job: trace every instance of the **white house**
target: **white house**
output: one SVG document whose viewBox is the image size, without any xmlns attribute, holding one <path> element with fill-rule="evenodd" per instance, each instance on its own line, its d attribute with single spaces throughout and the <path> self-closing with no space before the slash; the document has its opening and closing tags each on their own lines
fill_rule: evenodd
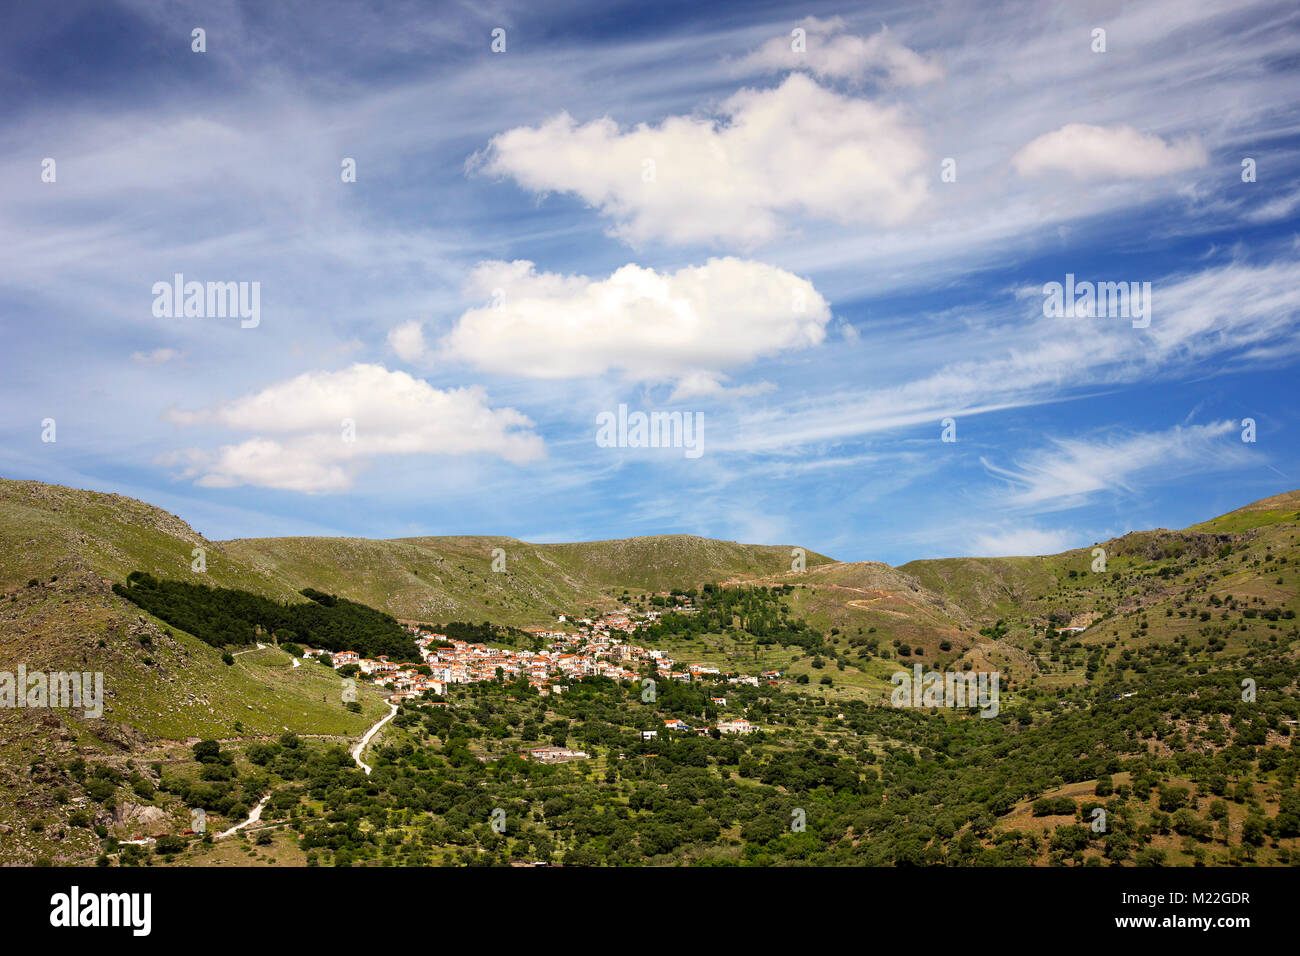
<svg viewBox="0 0 1300 956">
<path fill-rule="evenodd" d="M 718 729 L 721 733 L 748 734 L 754 732 L 755 728 L 750 723 L 747 719 L 741 718 L 735 720 L 723 721 L 718 722 Z"/>
</svg>

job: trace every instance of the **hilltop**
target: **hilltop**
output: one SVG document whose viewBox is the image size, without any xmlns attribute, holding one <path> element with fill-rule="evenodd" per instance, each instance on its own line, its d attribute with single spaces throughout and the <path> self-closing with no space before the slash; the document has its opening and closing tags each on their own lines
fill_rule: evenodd
<svg viewBox="0 0 1300 956">
<path fill-rule="evenodd" d="M 620 605 L 625 592 L 660 592 L 675 587 L 694 587 L 728 577 L 770 574 L 790 567 L 792 547 L 742 544 L 687 535 L 664 535 L 568 544 L 536 544 L 505 537 L 475 536 L 424 537 L 387 540 L 298 537 L 231 540 L 220 545 L 233 562 L 298 589 L 309 586 L 348 597 L 408 620 L 485 620 L 514 625 L 546 623 L 562 613 L 572 614 L 610 610 Z M 829 557 L 809 553 L 809 566 L 833 563 Z"/>
<path fill-rule="evenodd" d="M 380 539 L 319 537 L 246 538 L 227 541 L 208 540 L 177 516 L 133 498 L 36 482 L 0 480 L 0 588 L 74 572 L 94 573 L 116 584 L 136 570 L 162 578 L 191 576 L 195 548 L 204 550 L 205 584 L 236 588 L 281 601 L 301 600 L 300 590 L 310 587 L 357 601 L 406 620 L 486 620 L 509 624 L 543 623 L 566 611 L 605 610 L 618 606 L 624 591 L 655 592 L 728 578 L 767 575 L 790 569 L 792 546 L 750 545 L 686 535 L 666 535 L 565 544 L 534 544 L 507 537 L 459 536 Z M 835 563 L 827 557 L 808 551 L 808 568 Z"/>
</svg>

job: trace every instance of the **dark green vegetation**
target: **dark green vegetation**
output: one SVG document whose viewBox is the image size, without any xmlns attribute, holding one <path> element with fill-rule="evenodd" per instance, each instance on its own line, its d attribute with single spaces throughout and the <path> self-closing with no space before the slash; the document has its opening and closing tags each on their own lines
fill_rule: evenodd
<svg viewBox="0 0 1300 956">
<path fill-rule="evenodd" d="M 239 589 L 210 587 L 186 581 L 159 580 L 147 573 L 136 571 L 127 576 L 125 584 L 113 585 L 114 593 L 129 600 L 166 623 L 183 630 L 215 647 L 250 644 L 265 634 L 279 641 L 307 643 L 314 647 L 332 651 L 355 650 L 363 657 L 388 656 L 397 661 L 418 660 L 418 653 L 410 634 L 392 617 L 360 604 L 307 588 L 301 593 L 310 600 L 299 603 L 280 603 Z"/>
<path fill-rule="evenodd" d="M 804 648 L 808 652 L 824 651 L 828 649 L 823 636 L 801 619 L 791 617 L 788 603 L 781 599 L 794 591 L 793 585 L 721 588 L 707 583 L 698 591 L 691 589 L 680 593 L 680 597 L 690 603 L 684 607 L 673 600 L 677 595 L 653 598 L 648 603 L 665 609 L 657 621 L 639 633 L 638 639 L 650 646 L 675 638 L 690 639 L 712 634 L 726 634 L 760 645 L 775 645 Z"/>
<path fill-rule="evenodd" d="M 422 627 L 434 633 L 444 634 L 449 641 L 460 641 L 530 649 L 539 648 L 543 642 L 533 635 L 514 627 L 494 625 L 490 622 L 473 623 L 454 621 L 447 624 L 421 623 Z"/>
<path fill-rule="evenodd" d="M 238 776 L 204 758 L 163 774 L 161 786 L 192 805 L 241 813 L 263 787 L 275 794 L 262 819 L 297 833 L 309 864 L 669 864 L 926 865 L 1256 863 L 1300 863 L 1300 751 L 1287 723 L 1297 712 L 1291 670 L 1248 661 L 1262 705 L 1241 702 L 1242 669 L 1153 680 L 1141 698 L 1113 700 L 1098 691 L 1087 708 L 1054 713 L 1051 699 L 1032 698 L 993 720 L 886 708 L 855 702 L 837 705 L 793 691 L 695 684 L 645 705 L 637 689 L 594 677 L 575 683 L 562 698 L 540 698 L 515 685 L 491 684 L 455 689 L 448 706 L 405 706 L 368 758 L 375 772 L 363 776 L 341 748 L 311 746 L 291 736 L 246 747 Z M 747 738 L 662 730 L 668 716 L 699 723 L 722 694 L 730 711 L 748 711 L 764 730 Z M 593 756 L 550 766 L 520 759 L 525 748 L 559 741 Z M 182 859 L 199 863 L 210 850 L 198 842 Z M 1093 830 L 1097 806 L 1106 812 L 1104 831 Z M 659 729 L 659 739 L 641 740 L 642 729 Z M 496 810 L 505 830 L 491 825 Z"/>
</svg>

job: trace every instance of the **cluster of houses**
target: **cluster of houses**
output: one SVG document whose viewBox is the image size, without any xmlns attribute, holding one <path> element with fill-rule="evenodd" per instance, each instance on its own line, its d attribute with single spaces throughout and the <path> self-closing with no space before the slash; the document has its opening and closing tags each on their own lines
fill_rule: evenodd
<svg viewBox="0 0 1300 956">
<path fill-rule="evenodd" d="M 602 676 L 622 682 L 638 681 L 644 664 L 653 663 L 658 679 L 686 682 L 723 676 L 718 667 L 704 664 L 679 664 L 660 650 L 643 648 L 625 640 L 659 612 L 649 611 L 644 619 L 633 619 L 627 612 L 614 612 L 595 619 L 583 619 L 569 623 L 573 630 L 538 627 L 524 629 L 544 643 L 541 650 L 517 650 L 453 640 L 415 624 L 407 624 L 420 654 L 421 663 L 396 663 L 383 656 L 365 659 L 354 651 L 330 652 L 304 647 L 304 658 L 328 655 L 335 670 L 354 664 L 359 671 L 392 691 L 388 699 L 395 703 L 422 697 L 428 691 L 444 696 L 449 685 L 524 678 L 543 695 L 562 694 L 570 681 L 590 676 Z M 727 682 L 743 685 L 777 684 L 780 671 L 764 671 L 760 676 L 728 674 Z M 540 748 L 529 753 L 533 759 L 549 762 L 586 757 L 582 752 L 558 752 L 566 748 Z M 747 734 L 756 729 L 745 719 L 719 721 L 716 728 L 724 733 Z M 691 731 L 690 727 L 680 721 L 664 721 L 668 729 Z M 715 706 L 726 707 L 726 698 L 711 698 Z M 707 727 L 696 729 L 696 733 L 709 733 Z"/>
<path fill-rule="evenodd" d="M 334 653 L 304 647 L 304 657 L 329 656 L 335 670 L 351 665 L 357 666 L 363 675 L 374 677 L 378 683 L 393 690 L 388 699 L 394 703 L 404 700 L 418 698 L 428 691 L 441 695 L 445 694 L 448 681 L 445 676 L 431 669 L 427 676 L 416 669 L 421 665 L 410 663 L 395 663 L 382 655 L 374 659 L 364 658 L 352 650 Z"/>
</svg>

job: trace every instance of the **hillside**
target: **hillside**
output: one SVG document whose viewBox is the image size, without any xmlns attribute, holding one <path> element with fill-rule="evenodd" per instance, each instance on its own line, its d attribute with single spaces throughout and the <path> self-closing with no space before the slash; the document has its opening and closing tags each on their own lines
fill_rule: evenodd
<svg viewBox="0 0 1300 956">
<path fill-rule="evenodd" d="M 344 709 L 336 675 L 320 666 L 292 666 L 288 656 L 271 647 L 238 652 L 230 666 L 222 662 L 221 650 L 169 627 L 112 592 L 111 585 L 138 568 L 160 576 L 246 589 L 282 601 L 304 601 L 291 587 L 232 561 L 220 545 L 206 540 L 176 516 L 133 499 L 31 482 L 0 481 L 0 670 L 102 672 L 104 697 L 102 719 L 88 720 L 78 710 L 0 708 L 0 862 L 75 859 L 93 853 L 99 842 L 89 827 L 69 826 L 66 821 L 88 805 L 83 797 L 64 804 L 67 781 L 56 781 L 50 766 L 73 758 L 122 776 L 123 784 L 87 822 L 126 837 L 146 828 L 180 829 L 189 811 L 156 793 L 161 774 L 138 760 L 165 767 L 183 751 L 186 740 L 273 737 L 286 731 L 351 739 L 385 709 L 379 695 L 364 692 L 359 715 Z M 207 569 L 202 576 L 190 570 L 195 547 L 206 549 Z"/>
<path fill-rule="evenodd" d="M 1220 809 L 1222 853 L 1234 860 L 1286 860 L 1291 842 L 1255 849 L 1261 814 L 1292 814 L 1284 752 L 1298 714 L 1300 493 L 1275 496 L 1183 530 L 1145 530 L 1053 556 L 916 561 L 897 568 L 875 562 L 838 562 L 809 552 L 805 571 L 790 570 L 790 546 L 757 546 L 678 535 L 569 544 L 535 544 L 495 537 L 245 539 L 209 542 L 176 516 L 133 499 L 30 482 L 0 481 L 0 669 L 102 671 L 106 683 L 103 720 L 67 710 L 0 709 L 0 863 L 91 860 L 109 838 L 185 830 L 189 806 L 206 805 L 216 826 L 228 825 L 269 789 L 278 795 L 280 816 L 299 806 L 294 773 L 334 780 L 324 791 L 365 802 L 372 791 L 343 751 L 386 709 L 378 691 L 362 686 L 359 713 L 344 706 L 337 675 L 315 663 L 294 663 L 273 644 L 216 647 L 159 620 L 112 591 L 133 570 L 165 580 L 232 588 L 279 602 L 301 602 L 303 587 L 322 590 L 404 619 L 534 625 L 596 609 L 663 607 L 667 590 L 698 592 L 699 614 L 655 626 L 646 638 L 677 659 L 744 671 L 779 670 L 790 683 L 777 688 L 666 688 L 654 713 L 623 701 L 627 687 L 586 688 L 562 703 L 514 698 L 510 688 L 461 687 L 443 716 L 405 714 L 393 724 L 374 758 L 392 766 L 432 746 L 430 767 L 453 766 L 472 793 L 531 742 L 568 739 L 594 751 L 607 784 L 627 799 L 613 752 L 595 744 L 616 739 L 623 750 L 665 714 L 695 719 L 722 693 L 771 729 L 773 746 L 723 741 L 707 760 L 692 748 L 653 744 L 661 771 L 718 764 L 793 792 L 820 786 L 878 795 L 888 782 L 871 764 L 911 782 L 862 819 L 876 828 L 869 860 L 938 859 L 958 851 L 925 841 L 945 832 L 961 843 L 959 855 L 1036 862 L 1098 853 L 1043 801 L 1106 796 L 1102 770 L 1125 782 L 1123 812 L 1146 829 L 1147 857 L 1189 863 L 1221 850 L 1189 816 L 1183 841 L 1164 835 L 1160 804 L 1177 802 L 1179 788 L 1218 795 L 1220 767 L 1229 766 L 1231 807 Z M 892 673 L 915 664 L 938 670 L 997 670 L 1002 676 L 1002 720 L 885 709 Z M 940 760 L 953 810 L 929 831 L 914 830 L 929 806 L 913 802 L 930 760 Z M 1259 677 L 1263 708 L 1229 715 L 1243 673 Z M 190 746 L 205 737 L 221 741 L 233 769 L 196 762 Z M 785 853 L 738 823 L 727 839 L 745 839 L 745 855 Z M 303 849 L 283 839 L 276 860 L 301 863 Z M 1019 745 L 1007 737 L 1020 735 L 1038 750 L 1011 765 Z M 1075 768 L 1081 740 L 1102 750 Z M 734 860 L 738 854 L 700 846 L 702 858 Z M 597 719 L 584 707 L 585 696 L 610 704 Z M 902 832 L 885 826 L 895 811 L 912 817 Z M 962 834 L 968 813 L 983 813 L 978 829 Z M 272 759 L 284 733 L 292 760 Z M 431 802 L 398 786 L 392 799 Z M 206 552 L 205 571 L 192 570 L 194 548 Z M 210 858 L 240 862 L 227 845 Z M 463 837 L 436 829 L 443 848 Z M 505 569 L 493 570 L 494 548 L 504 553 Z M 627 859 L 662 858 L 644 847 Z M 381 768 L 375 787 L 392 783 Z"/>
<path fill-rule="evenodd" d="M 285 731 L 352 739 L 385 708 L 378 694 L 363 692 L 361 714 L 344 709 L 338 677 L 320 665 L 294 667 L 288 656 L 273 647 L 238 651 L 229 665 L 223 662 L 220 650 L 166 626 L 116 595 L 96 573 L 66 573 L 8 591 L 0 602 L 0 669 L 12 672 L 21 664 L 30 672 L 75 671 L 103 674 L 103 716 L 90 721 L 77 709 L 0 709 L 0 864 L 46 858 L 56 861 L 93 855 L 98 843 L 89 825 L 123 837 L 182 828 L 189 812 L 156 793 L 163 769 L 185 753 L 185 743 L 199 738 L 236 739 L 274 738 Z M 84 828 L 68 825 L 69 814 L 89 808 L 83 797 L 64 805 L 67 780 L 56 782 L 51 768 L 73 758 L 135 782 L 114 792 Z"/>
<path fill-rule="evenodd" d="M 304 602 L 300 589 L 312 586 L 407 618 L 535 623 L 552 621 L 554 611 L 617 606 L 616 583 L 625 579 L 632 587 L 666 587 L 679 576 L 688 582 L 779 567 L 791 550 L 675 536 L 575 545 L 536 545 L 500 538 L 429 538 L 388 541 L 353 539 L 271 539 L 219 542 L 208 540 L 175 515 L 132 498 L 29 481 L 0 480 L 0 670 L 103 672 L 104 717 L 86 721 L 80 711 L 0 708 L 0 863 L 79 859 L 99 845 L 92 827 L 126 838 L 143 829 L 176 830 L 185 827 L 185 809 L 158 789 L 168 766 L 185 759 L 187 743 L 202 738 L 247 742 L 288 732 L 347 744 L 385 709 L 378 693 L 362 688 L 358 715 L 345 710 L 335 674 L 315 664 L 296 666 L 276 648 L 236 650 L 232 665 L 223 664 L 220 650 L 153 617 L 111 591 L 135 570 L 166 579 L 244 590 L 279 602 Z M 85 826 L 67 825 L 90 805 L 83 796 L 62 802 L 79 785 L 46 767 L 78 759 L 118 782 Z M 506 572 L 492 572 L 492 548 L 506 550 Z M 203 549 L 204 571 L 194 571 L 195 549 Z"/>
<path fill-rule="evenodd" d="M 19 587 L 32 577 L 87 574 L 118 582 L 131 570 L 196 580 L 189 564 L 195 547 L 206 549 L 205 584 L 240 588 L 278 600 L 300 601 L 302 588 L 318 588 L 412 621 L 489 621 L 521 626 L 639 603 L 649 594 L 718 580 L 734 586 L 792 585 L 791 610 L 825 633 L 839 651 L 848 683 L 878 695 L 886 690 L 890 658 L 920 659 L 935 666 L 998 666 L 1010 676 L 1067 685 L 1088 679 L 1084 656 L 1114 663 L 1120 649 L 1083 650 L 1096 641 L 1180 635 L 1189 602 L 1218 579 L 1234 583 L 1240 600 L 1281 606 L 1294 587 L 1265 580 L 1268 562 L 1293 562 L 1300 492 L 1273 496 L 1182 531 L 1156 530 L 1133 533 L 1096 545 L 1106 551 L 1106 572 L 1095 573 L 1092 547 L 1039 557 L 920 560 L 895 568 L 876 562 L 840 562 L 809 552 L 806 571 L 790 570 L 790 546 L 749 545 L 678 535 L 564 544 L 535 544 L 504 537 L 458 536 L 385 540 L 300 537 L 207 541 L 177 517 L 133 499 L 30 482 L 0 481 L 0 587 Z M 691 660 L 715 655 L 735 660 L 745 645 L 717 637 L 674 649 Z M 1250 617 L 1223 640 L 1239 648 L 1264 619 Z M 1063 651 L 1049 629 L 1085 626 Z M 799 670 L 803 655 L 772 653 L 767 663 Z"/>
<path fill-rule="evenodd" d="M 1184 530 L 1145 530 L 1054 555 L 999 558 L 957 558 L 914 561 L 896 568 L 873 562 L 811 564 L 806 572 L 746 577 L 749 585 L 795 585 L 791 608 L 823 631 L 839 655 L 838 683 L 881 699 L 890 691 L 888 680 L 900 661 L 940 669 L 999 670 L 1007 687 L 1061 691 L 1103 680 L 1132 681 L 1156 657 L 1168 657 L 1167 642 L 1195 651 L 1203 662 L 1233 660 L 1295 630 L 1284 615 L 1298 611 L 1296 564 L 1300 559 L 1300 493 L 1293 492 L 1262 500 Z M 763 658 L 771 666 L 819 677 L 799 654 Z M 729 646 L 721 639 L 714 645 L 689 647 L 690 659 L 701 659 Z M 1105 552 L 1104 571 L 1099 568 L 1097 548 Z M 726 656 L 736 662 L 741 651 L 732 649 Z"/>
<path fill-rule="evenodd" d="M 684 535 L 659 536 L 568 544 L 533 544 L 511 538 L 463 536 L 378 540 L 351 538 L 304 538 L 236 539 L 221 545 L 236 562 L 299 588 L 315 587 L 365 603 L 403 619 L 431 621 L 464 620 L 524 625 L 552 622 L 557 613 L 577 614 L 618 608 L 624 590 L 657 592 L 742 575 L 771 574 L 790 567 L 791 546 L 748 545 Z M 832 563 L 828 557 L 809 553 L 808 566 Z M 503 552 L 504 570 L 494 571 L 494 558 Z"/>
<path fill-rule="evenodd" d="M 1254 502 L 1221 516 L 1193 526 L 1188 530 L 1206 532 L 1239 532 L 1261 527 L 1300 520 L 1300 491 L 1290 491 Z"/>
<path fill-rule="evenodd" d="M 408 620 L 486 620 L 509 624 L 547 623 L 559 612 L 618 607 L 623 590 L 658 591 L 732 577 L 766 575 L 789 569 L 792 546 L 749 545 L 685 535 L 669 535 L 567 544 L 533 544 L 510 538 L 483 536 L 422 537 L 391 540 L 289 537 L 214 541 L 204 538 L 177 516 L 132 498 L 41 483 L 0 479 L 0 587 L 15 587 L 33 578 L 90 571 L 116 584 L 137 569 L 161 578 L 192 576 L 193 549 L 205 550 L 205 584 L 238 588 L 281 601 L 299 601 L 306 586 L 348 598 Z M 808 568 L 834 563 L 828 557 L 809 552 Z M 495 549 L 504 551 L 504 571 L 493 571 Z"/>
<path fill-rule="evenodd" d="M 162 577 L 190 576 L 195 547 L 205 549 L 206 581 L 215 586 L 236 587 L 280 600 L 298 600 L 297 590 L 232 558 L 219 543 L 205 539 L 179 517 L 133 498 L 36 482 L 0 479 L 0 589 L 17 586 L 35 577 L 44 580 L 52 576 L 92 572 L 113 582 L 121 582 L 131 571 L 140 570 Z"/>
</svg>

